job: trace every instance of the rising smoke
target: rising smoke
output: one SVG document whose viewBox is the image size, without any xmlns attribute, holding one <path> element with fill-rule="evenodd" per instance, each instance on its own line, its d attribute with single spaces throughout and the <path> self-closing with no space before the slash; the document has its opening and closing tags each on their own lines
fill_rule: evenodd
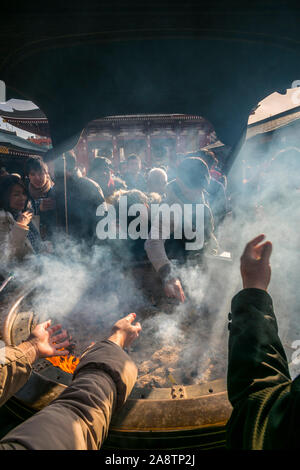
<svg viewBox="0 0 300 470">
<path fill-rule="evenodd" d="M 294 340 L 300 339 L 299 304 L 299 293 L 300 267 L 298 261 L 299 245 L 300 177 L 300 150 L 293 148 L 280 151 L 282 131 L 278 130 L 262 151 L 260 143 L 246 143 L 237 158 L 228 177 L 233 212 L 218 229 L 220 251 L 230 251 L 232 260 L 223 257 L 207 258 L 204 265 L 198 267 L 193 261 L 178 269 L 188 300 L 183 304 L 156 298 L 145 291 L 137 278 L 133 276 L 131 269 L 118 262 L 113 255 L 113 246 L 97 246 L 92 250 L 88 250 L 74 241 L 57 238 L 57 255 L 42 255 L 36 260 L 31 260 L 14 270 L 15 276 L 23 282 L 38 285 L 31 307 L 41 321 L 51 318 L 64 324 L 75 339 L 79 334 L 82 339 L 82 349 L 92 342 L 107 336 L 111 327 L 118 319 L 131 311 L 137 311 L 137 320 L 142 323 L 143 330 L 132 351 L 133 357 L 141 366 L 142 374 L 158 374 L 158 370 L 165 374 L 171 371 L 177 381 L 200 382 L 226 376 L 227 362 L 227 316 L 232 298 L 242 287 L 239 272 L 239 259 L 246 243 L 261 232 L 273 243 L 273 251 L 271 259 L 272 277 L 270 288 L 279 325 L 279 334 L 285 345 L 290 346 Z M 167 363 L 163 366 L 159 357 L 167 357 Z M 148 365 L 150 359 L 155 366 Z M 215 368 L 215 375 L 211 368 L 213 364 Z"/>
</svg>

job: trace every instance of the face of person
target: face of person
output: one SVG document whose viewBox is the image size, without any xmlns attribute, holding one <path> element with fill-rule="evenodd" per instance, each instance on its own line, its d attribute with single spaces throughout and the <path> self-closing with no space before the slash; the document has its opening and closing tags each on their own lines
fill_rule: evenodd
<svg viewBox="0 0 300 470">
<path fill-rule="evenodd" d="M 29 173 L 29 178 L 31 185 L 38 189 L 42 187 L 46 184 L 47 178 L 47 173 L 43 170 L 41 170 L 37 171 L 32 169 Z"/>
<path fill-rule="evenodd" d="M 131 175 L 136 175 L 140 172 L 141 166 L 141 164 L 139 160 L 134 159 L 127 161 L 127 169 L 128 173 L 133 174 Z"/>
<path fill-rule="evenodd" d="M 27 199 L 27 198 L 26 194 L 24 190 L 20 185 L 16 184 L 12 188 L 9 200 L 9 204 L 10 208 L 16 210 L 21 211 L 24 209 Z"/>
</svg>

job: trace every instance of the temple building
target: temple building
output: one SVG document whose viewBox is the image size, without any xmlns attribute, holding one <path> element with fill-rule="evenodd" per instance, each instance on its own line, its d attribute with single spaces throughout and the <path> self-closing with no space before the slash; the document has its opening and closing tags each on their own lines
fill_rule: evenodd
<svg viewBox="0 0 300 470">
<path fill-rule="evenodd" d="M 16 132 L 13 132 L 2 129 L 0 129 L 0 167 L 4 167 L 9 173 L 18 173 L 22 175 L 24 168 L 24 164 L 26 160 L 29 156 L 43 156 L 48 148 L 31 142 L 16 135 Z"/>
<path fill-rule="evenodd" d="M 97 119 L 89 123 L 82 132 L 75 150 L 78 158 L 78 163 L 88 168 L 92 159 L 98 154 L 111 158 L 116 169 L 131 153 L 137 153 L 141 158 L 144 167 L 148 167 L 166 163 L 174 153 L 186 153 L 216 143 L 217 139 L 213 127 L 207 120 L 200 116 L 179 114 L 161 114 L 157 115 L 143 115 L 111 116 Z M 46 138 L 50 138 L 50 130 L 46 116 L 38 109 L 23 111 L 0 111 L 3 120 L 19 128 Z"/>
</svg>

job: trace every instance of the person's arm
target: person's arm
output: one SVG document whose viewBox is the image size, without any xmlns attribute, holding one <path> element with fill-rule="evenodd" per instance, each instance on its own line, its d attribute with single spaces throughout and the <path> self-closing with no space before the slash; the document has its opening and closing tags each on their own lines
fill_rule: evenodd
<svg viewBox="0 0 300 470">
<path fill-rule="evenodd" d="M 17 347 L 6 346 L 0 349 L 0 407 L 25 384 L 29 378 L 36 353 L 34 347 L 26 342 Z"/>
<path fill-rule="evenodd" d="M 162 282 L 166 296 L 176 298 L 182 302 L 186 299 L 182 288 L 181 283 L 174 267 L 168 258 L 166 254 L 165 245 L 165 240 L 161 239 L 156 239 L 152 238 L 150 231 L 149 237 L 146 241 L 144 245 L 145 250 L 147 254 L 149 260 L 152 264 L 154 268 L 157 272 Z"/>
<path fill-rule="evenodd" d="M 28 340 L 17 346 L 6 346 L 0 349 L 0 407 L 26 383 L 30 375 L 32 369 L 32 365 L 40 358 L 53 356 L 57 354 L 58 349 L 66 347 L 70 344 L 65 330 L 59 334 L 55 334 L 61 328 L 61 324 L 50 328 L 51 320 L 38 325 L 32 332 Z M 60 351 L 59 355 L 67 355 L 69 351 Z"/>
<path fill-rule="evenodd" d="M 270 281 L 271 273 L 269 262 L 272 246 L 269 242 L 259 245 L 265 236 L 261 235 L 248 243 L 241 259 L 241 271 L 244 289 L 233 298 L 229 327 L 230 331 L 227 381 L 228 397 L 233 407 L 233 411 L 227 426 L 227 444 L 229 448 L 250 449 L 261 449 L 279 440 L 282 430 L 282 420 L 285 406 L 288 407 L 291 383 L 286 356 L 278 335 L 277 323 L 273 310 L 272 299 L 266 291 Z"/>
<path fill-rule="evenodd" d="M 179 278 L 175 268 L 168 258 L 165 247 L 165 240 L 163 237 L 163 229 L 159 214 L 153 220 L 153 224 L 151 219 L 151 229 L 144 246 L 146 252 L 149 260 L 158 274 L 162 282 L 166 296 L 176 298 L 182 302 L 185 302 L 185 295 Z M 172 189 L 167 186 L 165 204 L 166 204 L 172 207 L 173 203 L 178 204 L 178 200 L 174 196 Z M 171 213 L 170 222 L 170 233 L 174 232 L 176 220 L 173 213 Z"/>
<path fill-rule="evenodd" d="M 243 290 L 233 298 L 232 303 L 229 341 L 228 374 L 228 397 L 233 406 L 239 405 L 241 401 L 247 399 L 250 395 L 266 388 L 288 382 L 290 378 L 286 356 L 278 335 L 278 329 L 276 319 L 274 314 L 272 300 L 268 293 L 263 290 L 252 288 L 248 288 Z"/>
<path fill-rule="evenodd" d="M 115 323 L 111 336 L 107 340 L 102 341 L 89 348 L 83 355 L 76 369 L 72 384 L 63 391 L 61 395 L 48 406 L 9 433 L 0 443 L 0 449 L 8 449 L 15 445 L 22 446 L 26 449 L 53 450 L 95 450 L 99 449 L 107 435 L 112 414 L 123 405 L 135 384 L 137 373 L 136 366 L 122 348 L 130 345 L 133 340 L 137 337 L 141 328 L 140 324 L 132 325 L 136 314 L 131 314 Z"/>
<path fill-rule="evenodd" d="M 218 251 L 219 246 L 214 231 L 215 227 L 214 222 L 214 218 L 210 207 L 206 204 L 204 206 L 204 250 L 212 254 L 216 254 Z"/>
<path fill-rule="evenodd" d="M 31 221 L 33 216 L 32 212 L 28 210 L 20 214 L 17 219 L 14 223 L 12 227 L 9 235 L 10 245 L 10 257 L 13 258 L 22 259 L 25 255 L 27 253 L 27 249 L 25 245 L 25 242 L 27 238 L 29 229 L 29 225 Z"/>
</svg>

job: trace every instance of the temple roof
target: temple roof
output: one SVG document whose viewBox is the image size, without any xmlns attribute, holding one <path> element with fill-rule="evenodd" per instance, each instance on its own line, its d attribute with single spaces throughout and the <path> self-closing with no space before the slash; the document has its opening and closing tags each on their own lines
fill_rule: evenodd
<svg viewBox="0 0 300 470">
<path fill-rule="evenodd" d="M 48 149 L 45 147 L 35 144 L 17 136 L 15 132 L 11 132 L 6 130 L 0 129 L 0 149 L 3 148 L 15 150 L 17 152 L 24 153 L 32 155 L 43 155 Z"/>
<path fill-rule="evenodd" d="M 28 132 L 42 136 L 50 137 L 50 130 L 47 118 L 43 112 L 38 108 L 27 110 L 17 110 L 13 108 L 12 111 L 2 110 L 0 108 L 0 116 L 2 117 L 4 122 L 7 122 L 15 127 L 24 130 Z"/>
<path fill-rule="evenodd" d="M 24 120 L 33 120 L 44 121 L 48 121 L 47 118 L 43 112 L 43 111 L 38 108 L 31 109 L 27 110 L 19 110 L 12 108 L 12 111 L 4 110 L 0 110 L 0 115 L 5 119 L 6 117 L 9 118 Z"/>
<path fill-rule="evenodd" d="M 197 122 L 203 124 L 208 122 L 203 117 L 195 115 L 177 114 L 137 114 L 135 115 L 127 115 L 109 116 L 96 119 L 86 125 L 85 129 L 103 127 L 116 124 L 120 125 L 125 124 L 129 127 L 137 123 L 148 122 L 155 123 L 160 125 L 185 122 L 188 123 Z M 47 118 L 43 112 L 38 108 L 27 110 L 22 111 L 14 109 L 12 111 L 0 110 L 0 115 L 4 121 L 9 123 L 14 126 L 23 130 L 39 135 L 50 137 L 50 130 Z"/>
<path fill-rule="evenodd" d="M 247 140 L 252 138 L 259 134 L 263 134 L 274 131 L 279 129 L 290 125 L 296 121 L 300 119 L 300 106 L 298 106 L 283 112 L 262 120 L 254 123 L 248 126 L 246 138 Z"/>
</svg>

